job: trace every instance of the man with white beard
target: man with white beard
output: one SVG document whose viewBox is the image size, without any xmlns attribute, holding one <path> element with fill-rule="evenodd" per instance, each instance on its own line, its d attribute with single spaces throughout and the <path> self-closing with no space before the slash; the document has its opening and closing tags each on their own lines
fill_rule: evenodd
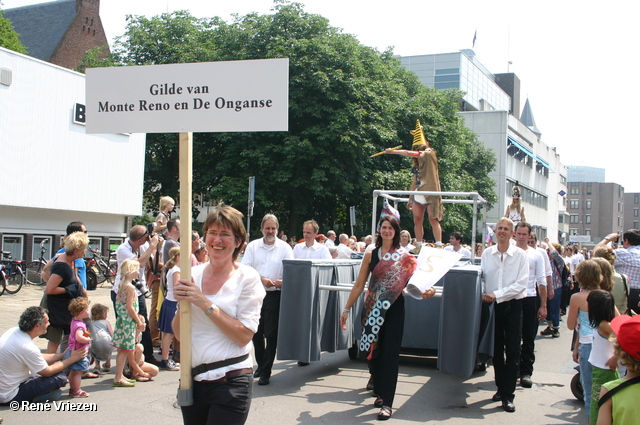
<svg viewBox="0 0 640 425">
<path fill-rule="evenodd" d="M 293 259 L 292 247 L 277 237 L 279 223 L 275 215 L 267 214 L 262 218 L 261 229 L 263 238 L 252 241 L 247 246 L 242 263 L 255 269 L 259 274 L 266 291 L 266 295 L 263 301 L 258 329 L 252 338 L 258 367 L 253 376 L 259 378 L 258 385 L 269 385 L 271 370 L 275 359 L 277 343 L 279 314 L 283 272 L 283 259 Z"/>
</svg>

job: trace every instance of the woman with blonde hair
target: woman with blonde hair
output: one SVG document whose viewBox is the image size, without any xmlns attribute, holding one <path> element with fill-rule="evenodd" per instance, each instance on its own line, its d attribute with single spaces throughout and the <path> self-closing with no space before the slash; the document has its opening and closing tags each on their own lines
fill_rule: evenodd
<svg viewBox="0 0 640 425">
<path fill-rule="evenodd" d="M 83 258 L 89 242 L 87 234 L 80 232 L 73 232 L 64 239 L 64 252 L 56 257 L 51 268 L 50 276 L 46 283 L 45 292 L 47 296 L 47 306 L 50 324 L 50 328 L 61 330 L 59 334 L 61 338 L 57 341 L 49 341 L 48 350 L 56 350 L 62 342 L 62 350 L 66 349 L 66 342 L 69 336 L 72 317 L 68 307 L 71 300 L 81 296 L 87 298 L 87 292 L 78 281 L 75 266 L 75 260 Z"/>
<path fill-rule="evenodd" d="M 608 246 L 602 246 L 595 249 L 593 253 L 594 260 L 600 258 L 602 258 L 609 262 L 612 267 L 612 271 L 613 287 L 610 292 L 614 295 L 615 304 L 619 312 L 623 314 L 627 311 L 628 307 L 629 279 L 626 275 L 618 273 L 615 269 L 614 264 L 616 260 L 616 255 L 614 250 Z"/>
<path fill-rule="evenodd" d="M 506 210 L 504 216 L 512 220 L 515 228 L 519 222 L 526 222 L 524 208 L 522 204 L 521 197 L 520 189 L 517 180 L 512 191 L 512 202 L 508 205 Z"/>
</svg>

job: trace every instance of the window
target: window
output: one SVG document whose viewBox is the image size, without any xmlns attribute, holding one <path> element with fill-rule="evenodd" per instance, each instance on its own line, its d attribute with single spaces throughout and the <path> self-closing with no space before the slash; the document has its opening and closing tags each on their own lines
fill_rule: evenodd
<svg viewBox="0 0 640 425">
<path fill-rule="evenodd" d="M 585 224 L 591 224 L 591 216 L 592 215 L 589 214 L 585 215 Z"/>
<path fill-rule="evenodd" d="M 635 193 L 634 196 L 634 204 L 640 204 L 640 193 Z"/>
<path fill-rule="evenodd" d="M 639 229 L 639 223 L 638 221 L 634 221 L 633 224 L 633 228 L 635 229 Z"/>
<path fill-rule="evenodd" d="M 558 221 L 558 223 L 562 224 L 563 222 L 564 224 L 564 216 L 563 214 L 559 214 Z"/>
<path fill-rule="evenodd" d="M 569 231 L 569 235 L 578 235 L 579 233 L 578 234 L 578 229 L 576 228 L 570 228 Z"/>
<path fill-rule="evenodd" d="M 560 183 L 566 186 L 567 182 L 567 180 L 565 176 L 561 175 L 560 176 Z"/>
<path fill-rule="evenodd" d="M 579 195 L 579 188 L 577 187 L 571 187 L 570 190 L 570 194 L 573 195 Z"/>
<path fill-rule="evenodd" d="M 578 209 L 579 207 L 579 200 L 570 200 L 570 209 Z"/>
<path fill-rule="evenodd" d="M 121 245 L 124 241 L 124 239 L 122 238 L 109 238 L 109 249 L 112 250 L 116 250 L 120 244 Z"/>
<path fill-rule="evenodd" d="M 639 217 L 640 209 L 636 208 L 634 208 L 633 212 L 633 216 L 635 217 Z"/>
<path fill-rule="evenodd" d="M 88 250 L 92 249 L 97 251 L 101 253 L 102 251 L 102 238 L 98 237 L 90 237 L 89 240 Z M 91 254 L 86 252 L 85 257 L 91 258 Z"/>
<path fill-rule="evenodd" d="M 31 259 L 34 260 L 39 259 L 43 247 L 45 250 L 43 256 L 45 259 L 49 259 L 53 257 L 51 249 L 52 249 L 52 236 L 34 236 L 33 241 L 32 254 Z"/>
<path fill-rule="evenodd" d="M 584 235 L 589 236 L 591 235 L 591 230 L 589 229 L 585 229 L 584 234 Z"/>
<path fill-rule="evenodd" d="M 585 203 L 585 208 L 587 209 L 591 209 L 591 204 L 592 206 L 591 202 L 593 201 L 589 200 L 586 200 Z"/>
<path fill-rule="evenodd" d="M 2 251 L 9 251 L 13 259 L 23 259 L 23 236 L 19 235 L 4 235 L 2 239 Z"/>
<path fill-rule="evenodd" d="M 570 219 L 569 223 L 574 224 L 580 223 L 579 222 L 579 215 L 570 215 Z"/>
<path fill-rule="evenodd" d="M 586 193 L 587 195 L 591 195 L 592 193 L 592 184 L 593 183 L 590 182 L 586 183 Z"/>
</svg>

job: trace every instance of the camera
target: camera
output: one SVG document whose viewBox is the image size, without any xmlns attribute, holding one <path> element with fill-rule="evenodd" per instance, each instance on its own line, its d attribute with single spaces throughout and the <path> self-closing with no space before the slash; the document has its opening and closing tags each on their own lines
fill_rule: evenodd
<svg viewBox="0 0 640 425">
<path fill-rule="evenodd" d="M 145 226 L 147 227 L 147 232 L 150 234 L 148 235 L 153 235 L 153 234 L 155 230 L 155 223 L 149 223 Z"/>
<path fill-rule="evenodd" d="M 133 279 L 132 282 L 135 288 L 139 291 L 146 297 L 148 298 L 150 296 L 150 292 L 148 288 L 145 284 L 140 282 L 139 279 Z"/>
</svg>

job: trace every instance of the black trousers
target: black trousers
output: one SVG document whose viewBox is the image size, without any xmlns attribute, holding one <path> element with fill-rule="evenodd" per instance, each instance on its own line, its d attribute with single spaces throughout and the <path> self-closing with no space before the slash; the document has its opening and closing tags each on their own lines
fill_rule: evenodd
<svg viewBox="0 0 640 425">
<path fill-rule="evenodd" d="M 495 380 L 498 390 L 503 400 L 509 400 L 513 401 L 516 384 L 519 372 L 520 350 L 522 323 L 522 300 L 510 300 L 495 305 L 495 334 L 493 362 L 495 374 Z"/>
<path fill-rule="evenodd" d="M 250 373 L 227 379 L 226 383 L 216 383 L 193 381 L 193 405 L 181 407 L 184 425 L 211 425 L 215 424 L 240 425 L 246 422 L 251 404 L 253 377 Z"/>
<path fill-rule="evenodd" d="M 272 368 L 276 355 L 281 292 L 279 291 L 268 291 L 263 301 L 258 329 L 252 338 L 256 360 L 258 364 L 258 369 L 260 372 L 260 376 L 270 377 Z"/>
<path fill-rule="evenodd" d="M 383 406 L 393 407 L 393 403 L 398 379 L 400 349 L 403 336 L 405 309 L 405 302 L 402 293 L 391 306 L 385 315 L 385 320 L 380 330 L 378 340 L 378 345 L 376 349 L 375 357 L 369 361 L 369 368 L 373 379 L 374 393 L 383 399 Z"/>
<path fill-rule="evenodd" d="M 535 361 L 535 338 L 537 333 L 539 322 L 537 318 L 537 314 L 540 302 L 538 296 L 522 298 L 522 339 L 520 360 L 519 371 L 520 377 L 527 375 L 531 376 L 533 373 L 533 365 Z"/>
</svg>

